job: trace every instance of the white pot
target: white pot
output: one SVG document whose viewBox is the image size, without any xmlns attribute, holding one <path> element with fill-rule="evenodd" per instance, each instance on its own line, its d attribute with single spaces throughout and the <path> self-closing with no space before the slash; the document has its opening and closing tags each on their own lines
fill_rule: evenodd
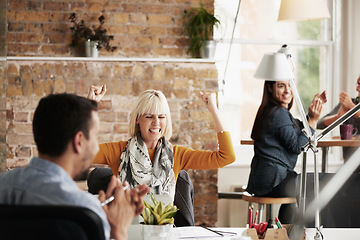
<svg viewBox="0 0 360 240">
<path fill-rule="evenodd" d="M 171 235 L 171 231 L 173 227 L 173 224 L 159 225 L 147 225 L 142 223 L 140 224 L 141 228 L 142 238 L 144 240 L 166 240 L 170 239 Z"/>
<path fill-rule="evenodd" d="M 85 40 L 85 45 L 86 57 L 90 57 L 97 58 L 99 55 L 99 50 L 97 48 L 98 42 L 96 41 L 87 40 L 86 42 Z"/>
<path fill-rule="evenodd" d="M 207 40 L 203 49 L 201 49 L 200 54 L 202 58 L 206 58 L 213 59 L 215 55 L 216 45 L 217 42 L 214 40 Z"/>
</svg>

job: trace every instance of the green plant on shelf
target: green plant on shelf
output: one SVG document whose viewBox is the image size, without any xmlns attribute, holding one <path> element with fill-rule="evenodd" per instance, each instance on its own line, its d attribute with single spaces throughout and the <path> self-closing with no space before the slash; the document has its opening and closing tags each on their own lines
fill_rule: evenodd
<svg viewBox="0 0 360 240">
<path fill-rule="evenodd" d="M 220 22 L 213 14 L 208 12 L 204 7 L 202 3 L 200 3 L 200 7 L 196 8 L 193 8 L 188 11 L 184 10 L 183 20 L 184 18 L 184 28 L 187 35 L 189 39 L 189 45 L 187 53 L 196 58 L 200 57 L 200 52 L 204 47 L 207 41 L 212 39 L 213 27 L 220 27 Z"/>
<path fill-rule="evenodd" d="M 105 22 L 105 18 L 102 14 L 98 19 L 100 24 L 97 26 L 93 25 L 91 28 L 85 25 L 84 20 L 78 20 L 76 14 L 72 13 L 69 18 L 72 25 L 70 29 L 73 34 L 72 39 L 72 46 L 76 46 L 81 42 L 90 40 L 91 41 L 97 41 L 97 49 L 100 50 L 104 47 L 108 51 L 114 51 L 118 47 L 110 45 L 110 41 L 114 39 L 114 35 L 108 35 L 106 29 L 102 26 Z"/>
</svg>

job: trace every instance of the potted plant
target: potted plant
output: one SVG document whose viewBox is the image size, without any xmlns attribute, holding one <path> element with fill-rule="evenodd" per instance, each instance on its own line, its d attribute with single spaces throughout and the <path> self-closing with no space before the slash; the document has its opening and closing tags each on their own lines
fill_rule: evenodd
<svg viewBox="0 0 360 240">
<path fill-rule="evenodd" d="M 154 205 L 153 206 L 145 201 L 144 202 L 144 209 L 141 215 L 145 221 L 141 223 L 141 226 L 143 239 L 162 239 L 166 240 L 169 239 L 170 234 L 172 226 L 174 222 L 174 217 L 178 210 L 176 206 L 171 203 L 165 206 L 163 202 L 156 200 L 154 196 L 150 193 L 150 198 Z"/>
<path fill-rule="evenodd" d="M 187 53 L 196 58 L 201 57 L 203 51 L 204 52 L 206 45 L 208 41 L 212 40 L 213 26 L 217 27 L 220 25 L 220 21 L 213 14 L 208 12 L 204 7 L 202 3 L 200 3 L 200 7 L 196 8 L 193 8 L 188 11 L 185 10 L 183 15 L 184 21 L 184 25 L 185 31 L 189 38 L 189 47 Z"/>
<path fill-rule="evenodd" d="M 96 55 L 103 47 L 108 51 L 114 51 L 117 47 L 110 45 L 110 41 L 114 39 L 114 35 L 108 35 L 106 30 L 103 26 L 105 18 L 102 14 L 98 19 L 100 24 L 99 26 L 92 26 L 91 28 L 86 26 L 84 20 L 78 20 L 76 14 L 72 13 L 69 18 L 72 25 L 70 29 L 73 34 L 72 39 L 72 46 L 75 46 L 85 41 L 86 46 L 87 50 L 87 56 L 97 57 Z"/>
</svg>

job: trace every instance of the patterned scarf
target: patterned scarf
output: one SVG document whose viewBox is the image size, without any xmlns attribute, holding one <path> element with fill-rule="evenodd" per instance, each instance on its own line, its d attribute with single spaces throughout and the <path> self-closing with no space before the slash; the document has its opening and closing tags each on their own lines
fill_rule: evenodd
<svg viewBox="0 0 360 240">
<path fill-rule="evenodd" d="M 173 153 L 171 143 L 163 137 L 158 141 L 153 161 L 153 165 L 150 159 L 147 147 L 139 133 L 135 138 L 129 139 L 127 145 L 122 153 L 120 157 L 119 176 L 121 182 L 126 180 L 130 185 L 131 189 L 142 184 L 146 184 L 150 187 L 153 194 L 168 194 L 174 197 L 175 189 L 175 176 L 173 170 Z"/>
</svg>

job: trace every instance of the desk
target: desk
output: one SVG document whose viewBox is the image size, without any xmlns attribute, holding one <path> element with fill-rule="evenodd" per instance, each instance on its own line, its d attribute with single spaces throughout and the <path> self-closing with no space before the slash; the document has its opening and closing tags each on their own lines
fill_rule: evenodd
<svg viewBox="0 0 360 240">
<path fill-rule="evenodd" d="M 333 146 L 344 147 L 359 147 L 360 145 L 360 140 L 359 138 L 355 138 L 348 140 L 341 140 L 339 137 L 327 140 L 319 140 L 317 146 L 322 148 L 322 159 L 321 172 L 327 172 L 328 162 L 328 155 L 329 147 L 335 147 Z M 240 141 L 241 145 L 253 145 L 254 141 L 251 139 L 244 139 Z"/>
<path fill-rule="evenodd" d="M 359 239 L 360 233 L 360 228 L 325 228 L 321 230 L 324 236 L 324 240 L 340 240 L 338 239 L 354 240 Z M 241 236 L 245 228 L 211 228 L 216 230 L 232 232 L 236 232 L 238 235 L 230 237 L 208 238 L 200 238 L 203 240 L 242 240 Z M 142 240 L 142 238 L 139 224 L 135 225 L 131 225 L 128 232 L 128 239 L 135 240 Z M 313 239 L 315 232 L 315 228 L 306 228 L 307 239 Z M 176 240 L 179 239 L 172 236 L 169 240 Z"/>
<path fill-rule="evenodd" d="M 203 240 L 241 240 L 241 235 L 245 229 L 246 228 L 211 228 L 222 231 L 233 232 L 237 234 L 238 235 L 230 236 L 218 237 L 200 238 Z M 142 240 L 141 229 L 139 224 L 135 224 L 131 225 L 128 231 L 128 239 L 131 240 Z M 176 228 L 172 229 L 172 236 L 168 239 L 171 240 L 176 240 L 180 239 L 173 235 L 175 235 Z M 199 238 L 186 238 L 189 239 L 201 239 Z"/>
<path fill-rule="evenodd" d="M 328 155 L 329 147 L 335 147 L 333 146 L 344 147 L 359 147 L 360 145 L 360 139 L 356 138 L 355 140 L 355 138 L 348 140 L 342 140 L 338 137 L 339 138 L 335 138 L 327 140 L 319 140 L 317 146 L 322 148 L 322 161 L 321 172 L 327 172 L 328 162 Z"/>
</svg>

